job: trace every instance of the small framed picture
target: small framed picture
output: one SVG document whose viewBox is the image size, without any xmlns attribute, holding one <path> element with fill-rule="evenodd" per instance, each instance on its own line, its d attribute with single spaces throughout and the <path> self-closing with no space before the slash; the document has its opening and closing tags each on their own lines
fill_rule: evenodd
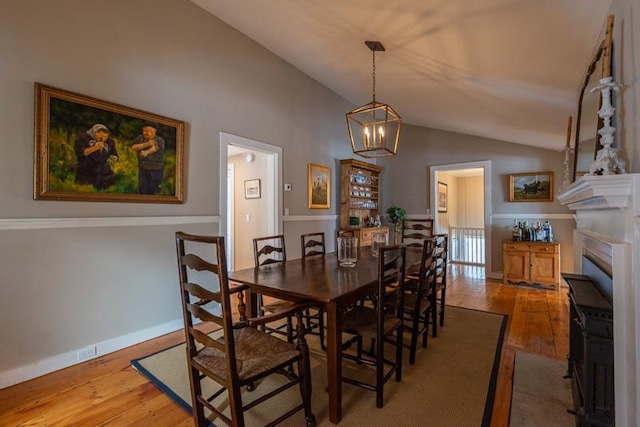
<svg viewBox="0 0 640 427">
<path fill-rule="evenodd" d="M 308 164 L 308 209 L 330 209 L 331 168 L 314 164 Z"/>
<path fill-rule="evenodd" d="M 261 197 L 261 179 L 254 179 L 252 180 L 244 180 L 245 192 L 245 199 L 256 199 Z"/>
<path fill-rule="evenodd" d="M 553 172 L 536 172 L 532 173 L 528 173 L 514 174 L 510 175 L 510 185 L 509 200 L 512 202 L 549 202 L 553 201 Z"/>
<path fill-rule="evenodd" d="M 443 213 L 447 213 L 448 203 L 448 188 L 447 184 L 442 182 L 438 182 L 438 191 L 437 206 L 438 212 Z"/>
</svg>

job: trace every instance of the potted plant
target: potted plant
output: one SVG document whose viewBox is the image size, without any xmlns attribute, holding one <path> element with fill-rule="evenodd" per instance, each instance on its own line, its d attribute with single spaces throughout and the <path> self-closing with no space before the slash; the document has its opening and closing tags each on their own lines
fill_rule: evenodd
<svg viewBox="0 0 640 427">
<path fill-rule="evenodd" d="M 399 232 L 400 234 L 401 226 L 402 222 L 406 215 L 405 209 L 392 205 L 386 211 L 386 217 L 389 223 L 393 224 L 393 243 L 397 245 L 397 236 Z"/>
</svg>

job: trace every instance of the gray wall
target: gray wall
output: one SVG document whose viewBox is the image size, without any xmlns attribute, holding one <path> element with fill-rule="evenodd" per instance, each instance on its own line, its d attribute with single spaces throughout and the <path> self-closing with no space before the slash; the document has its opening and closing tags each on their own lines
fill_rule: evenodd
<svg viewBox="0 0 640 427">
<path fill-rule="evenodd" d="M 221 232 L 215 220 L 207 224 L 145 225 L 144 218 L 219 216 L 219 133 L 223 131 L 283 147 L 284 178 L 299 190 L 283 195 L 292 215 L 329 213 L 325 211 L 311 212 L 306 209 L 306 175 L 308 162 L 334 166 L 337 159 L 352 155 L 346 140 L 344 113 L 354 106 L 187 0 L 57 0 L 2 0 L 0 19 L 0 148 L 0 219 L 142 217 L 142 225 L 40 229 L 0 230 L 0 373 L 67 353 L 69 359 L 77 349 L 180 319 L 173 233 L 176 229 L 212 234 Z M 186 121 L 186 203 L 180 205 L 46 201 L 32 201 L 34 118 L 34 81 Z M 331 213 L 336 213 L 337 198 L 333 198 Z M 56 360 L 52 366 L 76 360 Z"/>
<path fill-rule="evenodd" d="M 555 229 L 555 238 L 562 243 L 561 265 L 562 271 L 573 271 L 572 260 L 572 242 L 571 231 L 575 226 L 575 221 L 571 217 L 568 209 L 555 200 L 551 202 L 509 202 L 509 175 L 515 173 L 545 171 L 554 171 L 556 195 L 560 190 L 564 169 L 564 153 L 466 135 L 412 126 L 404 125 L 402 140 L 396 157 L 381 159 L 380 164 L 385 167 L 383 174 L 383 208 L 394 204 L 404 207 L 408 213 L 424 213 L 429 204 L 430 196 L 430 166 L 476 162 L 490 160 L 492 176 L 486 178 L 490 181 L 492 193 L 490 211 L 497 217 L 492 219 L 491 237 L 492 243 L 491 251 L 492 265 L 487 265 L 487 274 L 499 275 L 502 268 L 501 241 L 506 238 L 510 238 L 513 219 L 521 216 L 539 215 L 539 219 L 550 218 L 559 215 L 560 219 L 550 219 Z M 564 142 L 558 141 L 559 149 Z"/>
</svg>

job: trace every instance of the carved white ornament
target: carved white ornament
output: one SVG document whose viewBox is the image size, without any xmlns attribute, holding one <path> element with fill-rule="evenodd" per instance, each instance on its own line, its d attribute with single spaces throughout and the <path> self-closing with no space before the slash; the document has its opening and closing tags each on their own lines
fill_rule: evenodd
<svg viewBox="0 0 640 427">
<path fill-rule="evenodd" d="M 597 153 L 596 158 L 590 167 L 588 175 L 604 175 L 625 174 L 626 162 L 618 157 L 617 150 L 611 147 L 614 141 L 614 133 L 616 129 L 611 126 L 611 119 L 615 111 L 611 103 L 611 90 L 618 91 L 622 85 L 613 81 L 612 76 L 599 79 L 599 85 L 591 89 L 590 93 L 600 90 L 602 98 L 602 105 L 598 113 L 599 117 L 603 119 L 604 123 L 603 127 L 597 131 L 600 136 L 600 144 L 602 147 Z"/>
</svg>

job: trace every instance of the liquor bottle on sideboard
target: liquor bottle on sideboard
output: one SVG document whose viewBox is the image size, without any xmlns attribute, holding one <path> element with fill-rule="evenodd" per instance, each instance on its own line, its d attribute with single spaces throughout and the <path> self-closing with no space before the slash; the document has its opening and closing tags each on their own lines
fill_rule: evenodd
<svg viewBox="0 0 640 427">
<path fill-rule="evenodd" d="M 516 218 L 515 220 L 514 218 L 514 226 L 512 230 L 512 240 L 517 241 L 521 241 L 522 239 L 522 230 L 520 225 Z"/>
</svg>

